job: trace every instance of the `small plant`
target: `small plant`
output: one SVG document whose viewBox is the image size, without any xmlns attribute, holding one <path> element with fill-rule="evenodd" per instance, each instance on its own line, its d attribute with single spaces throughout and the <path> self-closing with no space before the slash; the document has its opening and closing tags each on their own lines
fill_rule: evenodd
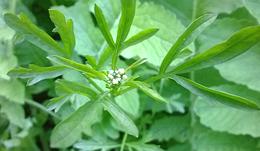
<svg viewBox="0 0 260 151">
<path fill-rule="evenodd" d="M 96 23 L 106 42 L 100 52 L 93 55 L 81 56 L 75 51 L 77 43 L 72 19 L 68 19 L 61 12 L 54 8 L 49 10 L 50 19 L 56 27 L 52 30 L 60 35 L 61 42 L 55 40 L 45 32 L 34 24 L 26 15 L 22 14 L 18 16 L 10 13 L 5 13 L 4 18 L 7 25 L 16 31 L 16 37 L 21 37 L 44 50 L 49 61 L 47 66 L 30 65 L 26 67 L 19 67 L 10 71 L 8 75 L 13 78 L 29 79 L 27 82 L 27 86 L 37 85 L 45 80 L 55 79 L 55 92 L 52 97 L 45 105 L 49 114 L 53 115 L 57 124 L 51 133 L 50 140 L 51 147 L 56 148 L 67 148 L 71 146 L 76 149 L 85 150 L 121 150 L 156 151 L 163 150 L 159 147 L 151 143 L 155 134 L 156 126 L 152 127 L 152 132 L 147 130 L 146 125 L 155 113 L 143 117 L 141 112 L 138 118 L 120 106 L 123 101 L 122 97 L 129 99 L 135 98 L 126 96 L 137 88 L 142 97 L 148 97 L 153 100 L 152 104 L 167 106 L 173 106 L 178 109 L 178 103 L 170 104 L 169 98 L 165 98 L 164 93 L 177 93 L 173 89 L 163 89 L 166 85 L 172 83 L 179 89 L 185 89 L 192 93 L 187 111 L 182 108 L 178 110 L 182 112 L 189 112 L 182 118 L 184 121 L 181 127 L 191 126 L 187 132 L 188 138 L 177 140 L 183 143 L 194 139 L 196 133 L 203 131 L 203 126 L 199 123 L 194 111 L 195 99 L 191 98 L 198 96 L 216 103 L 221 103 L 225 106 L 230 106 L 234 109 L 256 112 L 259 108 L 256 102 L 248 98 L 211 88 L 205 86 L 196 82 L 194 78 L 195 71 L 215 66 L 221 63 L 228 61 L 245 52 L 258 43 L 260 39 L 260 26 L 258 25 L 244 28 L 235 33 L 228 39 L 201 52 L 187 53 L 189 48 L 199 35 L 209 26 L 215 21 L 218 16 L 212 13 L 207 13 L 193 20 L 190 24 L 177 39 L 162 59 L 159 67 L 153 66 L 144 58 L 132 58 L 125 61 L 120 57 L 124 51 L 128 51 L 128 48 L 141 43 L 155 35 L 160 30 L 156 28 L 145 29 L 130 36 L 130 30 L 133 23 L 136 10 L 136 0 L 121 0 L 121 14 L 116 34 L 112 34 L 109 22 L 102 10 L 96 3 L 94 6 L 94 14 Z M 63 114 L 62 110 L 72 110 L 67 114 Z M 80 78 L 76 80 L 69 76 L 72 75 Z M 159 131 L 164 128 L 159 126 L 158 133 L 158 137 L 160 136 Z M 143 69 L 147 72 L 141 74 Z M 129 106 L 129 108 L 135 108 L 135 106 Z"/>
</svg>

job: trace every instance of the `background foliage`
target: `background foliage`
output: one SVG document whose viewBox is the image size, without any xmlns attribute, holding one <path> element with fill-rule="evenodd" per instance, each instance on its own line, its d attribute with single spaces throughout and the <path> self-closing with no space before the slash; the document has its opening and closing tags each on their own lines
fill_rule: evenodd
<svg viewBox="0 0 260 151">
<path fill-rule="evenodd" d="M 149 87 L 141 82 L 131 81 L 126 84 L 139 89 L 134 89 L 116 97 L 114 101 L 108 101 L 101 95 L 92 90 L 90 79 L 80 73 L 84 71 L 98 79 L 102 79 L 104 75 L 83 64 L 90 64 L 94 69 L 105 70 L 110 69 L 111 60 L 103 62 L 96 62 L 108 46 L 113 47 L 113 39 L 116 40 L 119 32 L 120 24 L 121 4 L 119 0 L 0 0 L 0 7 L 0 150 L 28 151 L 71 150 L 98 150 L 177 151 L 255 151 L 260 150 L 260 110 L 246 109 L 240 106 L 247 106 L 256 108 L 260 106 L 260 82 L 259 78 L 260 70 L 260 30 L 258 25 L 260 21 L 260 0 L 137 0 L 135 14 L 129 34 L 122 42 L 139 32 L 147 29 L 153 36 L 137 44 L 127 48 L 119 54 L 118 67 L 127 67 L 140 58 L 147 58 L 146 63 L 128 72 L 129 77 L 139 76 L 138 81 L 144 81 L 154 75 L 172 70 L 175 75 L 152 83 Z M 101 9 L 108 25 L 102 30 L 98 15 L 98 9 L 95 4 Z M 163 60 L 169 50 L 174 50 L 179 53 Z M 105 87 L 105 83 L 93 79 L 101 88 Z M 217 16 L 201 16 L 212 12 Z M 21 14 L 20 18 L 6 13 Z M 189 24 L 193 22 L 197 23 L 193 29 Z M 110 30 L 112 38 L 105 32 Z M 191 33 L 187 32 L 186 28 L 191 29 Z M 69 62 L 68 57 L 75 62 Z M 126 36 L 123 30 L 122 37 Z M 130 13 L 127 17 L 134 15 Z"/>
</svg>

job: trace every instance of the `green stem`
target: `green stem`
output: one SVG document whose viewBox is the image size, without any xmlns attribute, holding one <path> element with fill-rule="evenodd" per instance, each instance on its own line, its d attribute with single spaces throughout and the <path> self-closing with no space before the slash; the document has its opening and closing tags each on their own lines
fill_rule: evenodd
<svg viewBox="0 0 260 151">
<path fill-rule="evenodd" d="M 127 133 L 125 133 L 121 144 L 120 151 L 124 151 L 125 143 L 126 145 L 127 135 L 128 137 Z"/>
<path fill-rule="evenodd" d="M 99 92 L 103 93 L 104 92 L 101 87 L 99 87 L 95 81 L 88 77 L 89 76 L 84 75 L 91 85 L 93 85 Z"/>
<path fill-rule="evenodd" d="M 43 111 L 44 112 L 48 113 L 49 114 L 59 120 L 61 120 L 60 117 L 59 117 L 54 113 L 48 110 L 42 105 L 37 102 L 27 99 L 26 98 L 25 102 L 32 106 L 33 106 Z"/>
</svg>

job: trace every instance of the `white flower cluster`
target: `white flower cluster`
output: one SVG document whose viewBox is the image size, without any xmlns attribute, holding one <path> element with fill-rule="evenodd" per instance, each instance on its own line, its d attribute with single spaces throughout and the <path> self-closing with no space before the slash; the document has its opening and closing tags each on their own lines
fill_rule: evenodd
<svg viewBox="0 0 260 151">
<path fill-rule="evenodd" d="M 125 70 L 122 68 L 120 68 L 116 70 L 109 70 L 107 76 L 108 80 L 111 85 L 116 85 L 120 84 L 123 80 L 127 79 L 127 75 L 125 74 Z"/>
</svg>

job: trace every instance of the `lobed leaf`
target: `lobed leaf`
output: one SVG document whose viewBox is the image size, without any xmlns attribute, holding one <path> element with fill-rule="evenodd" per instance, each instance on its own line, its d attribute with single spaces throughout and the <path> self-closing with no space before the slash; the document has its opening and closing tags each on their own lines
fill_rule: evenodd
<svg viewBox="0 0 260 151">
<path fill-rule="evenodd" d="M 234 34 L 226 41 L 214 46 L 211 48 L 197 55 L 191 59 L 176 67 L 172 72 L 177 73 L 184 73 L 193 71 L 219 64 L 229 60 L 245 52 L 254 45 L 259 42 L 260 38 L 260 26 L 251 26 L 253 27 L 248 27 L 241 30 Z"/>
<path fill-rule="evenodd" d="M 164 58 L 160 66 L 160 73 L 164 73 L 173 60 L 177 57 L 181 50 L 186 47 L 195 40 L 200 33 L 207 27 L 212 23 L 214 22 L 217 16 L 212 14 L 206 14 L 198 18 L 189 25 L 182 35 L 181 35 L 170 49 Z"/>
<path fill-rule="evenodd" d="M 172 79 L 185 88 L 194 94 L 208 99 L 214 101 L 215 101 L 229 105 L 242 108 L 258 110 L 259 108 L 256 103 L 248 99 L 235 95 L 234 95 L 220 91 L 214 90 L 206 87 L 191 80 L 175 75 Z"/>
</svg>

